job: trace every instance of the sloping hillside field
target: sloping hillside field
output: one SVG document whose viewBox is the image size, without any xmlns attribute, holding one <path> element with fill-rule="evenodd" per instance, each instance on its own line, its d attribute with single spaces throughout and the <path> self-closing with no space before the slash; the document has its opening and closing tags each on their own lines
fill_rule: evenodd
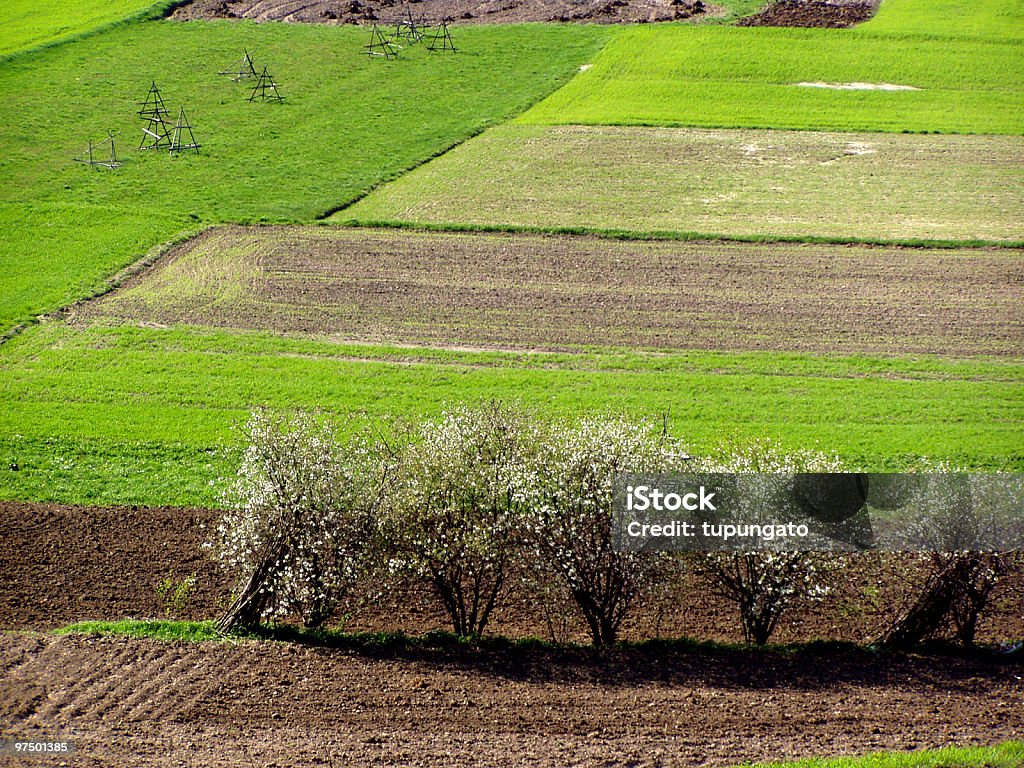
<svg viewBox="0 0 1024 768">
<path fill-rule="evenodd" d="M 0 65 L 0 93 L 7 93 L 0 122 L 0 227 L 13 235 L 0 239 L 0 332 L 101 289 L 106 278 L 162 243 L 181 238 L 212 222 L 309 222 L 486 127 L 513 116 L 566 81 L 607 36 L 606 28 L 552 25 L 471 27 L 458 34 L 463 55 L 437 59 L 421 46 L 391 67 L 364 55 L 365 29 L 316 25 L 152 22 L 121 25 L 107 32 L 17 58 Z M 137 114 L 153 82 L 160 90 L 172 129 L 183 108 L 200 148 L 196 152 L 137 151 L 146 123 Z M 284 102 L 249 102 L 254 79 L 238 82 L 217 73 L 236 66 L 247 48 L 275 80 Z M 92 142 L 103 140 L 112 130 L 122 166 L 112 172 L 75 163 Z"/>
<path fill-rule="evenodd" d="M 43 0 L 0 1 L 0 765 L 27 765 L 10 739 L 75 741 L 77 751 L 43 763 L 107 768 L 413 766 L 720 768 L 795 757 L 810 760 L 787 768 L 1020 768 L 1024 733 L 1024 555 L 984 552 L 635 558 L 612 551 L 605 515 L 616 469 L 698 466 L 710 459 L 749 469 L 1024 472 L 1024 0 L 408 0 Z M 913 509 L 922 542 L 972 535 L 962 521 Z M 242 586 L 249 590 L 230 631 L 216 623 Z M 939 506 L 982 505 L 958 485 Z M 943 750 L 935 753 L 858 758 L 871 750 Z M 164 101 L 166 125 L 153 120 L 153 87 Z M 866 512 L 850 526 L 872 539 Z"/>
<path fill-rule="evenodd" d="M 1020 43 L 1004 17 L 969 3 L 943 40 L 904 7 L 888 25 L 841 30 L 480 25 L 458 30 L 459 53 L 442 59 L 414 46 L 390 63 L 362 55 L 365 30 L 295 24 L 166 21 L 133 24 L 22 58 L 0 70 L 0 88 L 19 95 L 0 133 L 11 149 L 0 165 L 11 182 L 0 196 L 0 214 L 20 236 L 0 240 L 5 326 L 105 289 L 105 277 L 148 253 L 158 264 L 106 298 L 26 331 L 0 348 L 0 496 L 82 501 L 212 504 L 238 438 L 233 429 L 254 406 L 321 408 L 336 415 L 429 414 L 445 403 L 487 396 L 516 399 L 564 414 L 616 407 L 638 415 L 673 411 L 673 428 L 699 450 L 730 441 L 766 438 L 835 452 L 857 466 L 900 469 L 923 457 L 976 467 L 1021 467 L 1020 264 L 1024 199 L 1024 139 L 1017 135 L 906 135 L 894 130 L 1018 131 Z M 220 221 L 311 221 L 339 207 L 331 222 L 609 232 L 632 237 L 723 237 L 750 242 L 667 243 L 268 228 L 213 230 L 163 256 L 160 245 Z M 202 154 L 174 158 L 132 150 L 137 104 L 154 78 L 172 105 L 188 105 Z M 273 68 L 284 104 L 248 104 L 248 86 L 217 75 L 247 46 Z M 69 161 L 84 139 L 109 127 L 125 131 L 123 168 L 102 174 Z M 726 125 L 760 125 L 747 109 L 771 114 L 770 126 L 815 128 L 807 131 L 542 124 L 589 120 L 583 112 L 603 103 L 601 121 L 704 125 L 718 109 L 731 112 Z M 858 80 L 923 87 L 922 91 L 842 90 L 791 83 Z M 569 83 L 513 123 L 496 126 L 445 153 L 444 148 L 527 107 L 576 73 Z M 962 246 L 954 249 L 850 248 L 854 241 Z M 799 109 L 768 101 L 764 90 L 798 94 Z M 78 119 L 52 108 L 57 94 Z"/>
</svg>

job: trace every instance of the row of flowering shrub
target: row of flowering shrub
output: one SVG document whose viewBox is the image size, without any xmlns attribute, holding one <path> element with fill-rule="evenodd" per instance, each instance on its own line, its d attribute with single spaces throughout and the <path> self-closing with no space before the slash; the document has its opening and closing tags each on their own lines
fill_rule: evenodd
<svg viewBox="0 0 1024 768">
<path fill-rule="evenodd" d="M 378 434 L 368 429 L 340 437 L 329 424 L 308 414 L 286 417 L 256 412 L 246 426 L 247 449 L 225 498 L 228 508 L 210 545 L 219 561 L 238 578 L 237 597 L 221 621 L 222 630 L 254 626 L 264 620 L 298 616 L 307 627 L 319 627 L 341 611 L 358 585 L 402 571 L 427 578 L 458 636 L 481 636 L 515 573 L 535 586 L 538 602 L 579 613 L 598 646 L 614 642 L 625 617 L 639 599 L 659 587 L 679 559 L 667 554 L 615 552 L 611 544 L 613 481 L 619 472 L 705 471 L 710 472 L 839 472 L 837 460 L 818 453 L 784 454 L 764 444 L 713 458 L 692 457 L 658 424 L 621 418 L 594 418 L 571 422 L 549 420 L 496 402 L 483 405 L 454 407 L 438 417 Z M 825 594 L 837 560 L 800 553 L 759 553 L 702 555 L 696 568 L 712 590 L 736 604 L 746 639 L 766 643 L 784 610 L 796 599 Z M 987 561 L 962 576 L 983 587 L 1003 574 Z M 953 605 L 941 608 L 938 625 L 957 616 Z M 953 600 L 962 614 L 965 598 Z"/>
</svg>

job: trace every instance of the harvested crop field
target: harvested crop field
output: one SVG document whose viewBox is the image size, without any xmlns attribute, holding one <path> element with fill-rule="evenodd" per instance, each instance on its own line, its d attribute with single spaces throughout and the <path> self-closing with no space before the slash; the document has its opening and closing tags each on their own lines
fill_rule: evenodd
<svg viewBox="0 0 1024 768">
<path fill-rule="evenodd" d="M 756 244 L 731 242 L 619 241 L 587 237 L 445 233 L 289 227 L 224 227 L 210 230 L 176 249 L 156 267 L 78 312 L 77 320 L 105 317 L 143 324 L 176 324 L 283 331 L 359 341 L 498 348 L 562 350 L 591 345 L 668 349 L 769 350 L 885 354 L 922 353 L 959 356 L 977 354 L 1017 355 L 1024 340 L 1024 262 L 1016 249 L 936 250 L 802 244 Z"/>
<path fill-rule="evenodd" d="M 253 643 L 196 645 L 116 638 L 4 635 L 0 637 L 4 674 L 0 682 L 0 720 L 9 736 L 63 735 L 76 741 L 75 766 L 188 766 L 537 765 L 725 766 L 748 760 L 859 753 L 886 748 L 910 749 L 951 743 L 988 744 L 1019 735 L 1024 727 L 1019 666 L 949 658 L 869 657 L 857 652 L 789 655 L 727 651 L 696 654 L 623 651 L 554 653 L 543 651 L 406 653 L 370 655 L 335 650 Z"/>
<path fill-rule="evenodd" d="M 175 10 L 171 18 L 182 20 L 201 19 L 248 19 L 257 21 L 356 24 L 378 21 L 392 24 L 400 21 L 411 7 L 415 19 L 431 20 L 452 19 L 459 23 L 586 22 L 593 23 L 621 23 L 687 20 L 722 15 L 723 11 L 718 6 L 698 0 L 482 0 L 415 0 L 412 6 L 392 0 L 317 0 L 298 2 L 291 0 L 195 0 Z"/>
</svg>

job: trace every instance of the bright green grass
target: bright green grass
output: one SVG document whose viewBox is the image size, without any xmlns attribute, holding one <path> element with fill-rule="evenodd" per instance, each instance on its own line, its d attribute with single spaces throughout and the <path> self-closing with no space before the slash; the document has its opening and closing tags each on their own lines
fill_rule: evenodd
<svg viewBox="0 0 1024 768">
<path fill-rule="evenodd" d="M 940 136 L 588 126 L 512 125 L 498 126 L 379 189 L 333 218 L 338 221 L 366 223 L 397 222 L 436 225 L 554 227 L 735 236 L 817 237 L 874 240 L 1019 241 L 1024 239 L 1024 138 L 982 136 Z"/>
<path fill-rule="evenodd" d="M 616 350 L 576 354 L 546 354 L 425 350 L 339 344 L 261 334 L 119 326 L 73 328 L 51 322 L 30 329 L 7 343 L 0 369 L 0 498 L 45 499 L 79 503 L 216 504 L 218 490 L 209 482 L 232 471 L 233 456 L 216 449 L 238 445 L 236 426 L 245 420 L 250 407 L 323 409 L 348 423 L 348 418 L 420 417 L 438 412 L 447 403 L 496 397 L 516 401 L 556 416 L 608 411 L 655 417 L 671 408 L 673 429 L 697 452 L 732 442 L 771 438 L 788 450 L 804 448 L 835 452 L 852 465 L 878 470 L 905 468 L 921 455 L 973 468 L 1023 468 L 1024 372 L 1018 362 L 998 360 L 835 358 L 773 353 L 644 353 Z"/>
<path fill-rule="evenodd" d="M 177 640 L 193 642 L 216 641 L 225 640 L 216 632 L 214 621 L 201 621 L 141 620 L 130 619 L 118 621 L 83 621 L 54 630 L 55 635 L 86 634 L 107 635 L 123 637 L 148 638 L 164 640 Z"/>
<path fill-rule="evenodd" d="M 519 120 L 524 123 L 750 127 L 866 131 L 1024 134 L 1024 45 L 1019 41 L 892 36 L 861 31 L 782 29 L 665 25 L 629 28 L 618 35 L 594 58 L 592 67 L 576 76 L 569 84 L 524 114 Z M 919 91 L 837 90 L 796 86 L 802 82 L 898 84 L 918 87 Z"/>
<path fill-rule="evenodd" d="M 158 14 L 170 4 L 169 0 L 107 0 L 5 0 L 0 6 L 0 57 L 20 50 L 64 40 L 119 21 Z"/>
<path fill-rule="evenodd" d="M 69 296 L 87 296 L 102 287 L 102 277 L 115 271 L 124 264 L 126 254 L 143 254 L 155 243 L 188 226 L 188 221 L 183 217 L 142 212 L 132 209 L 82 205 L 0 203 L 0 232 L 8 234 L 0 239 L 0 294 L 2 301 L 0 312 L 0 334 L 11 320 L 27 318 L 42 307 L 54 307 L 66 302 Z M 31 246 L 14 233 L 32 233 Z M 35 258 L 25 258 L 28 249 Z"/>
<path fill-rule="evenodd" d="M 855 28 L 856 32 L 917 35 L 933 35 L 946 38 L 955 37 L 968 37 L 994 39 L 1024 39 L 1024 2 L 1020 0 L 883 0 L 874 18 Z"/>
<path fill-rule="evenodd" d="M 431 56 L 423 47 L 408 50 L 395 62 L 371 59 L 361 52 L 368 35 L 363 29 L 293 24 L 160 22 L 126 25 L 64 45 L 47 48 L 0 64 L 0 148 L 0 225 L 0 331 L 90 293 L 113 271 L 202 221 L 309 221 L 469 136 L 520 111 L 568 79 L 610 33 L 605 27 L 540 25 L 459 28 L 459 54 Z M 172 158 L 165 152 L 137 152 L 142 123 L 135 113 L 154 77 L 173 116 L 185 105 L 203 154 Z M 248 104 L 249 87 L 215 74 L 241 57 L 243 46 L 255 51 L 257 62 L 267 64 L 287 99 L 284 104 Z M 114 129 L 124 166 L 114 172 L 94 170 L 73 162 L 89 140 L 103 137 Z"/>
<path fill-rule="evenodd" d="M 944 749 L 905 753 L 877 753 L 860 757 L 819 758 L 789 762 L 762 764 L 751 768 L 1018 768 L 1024 764 L 1024 742 L 1013 741 L 990 747 L 950 747 Z"/>
</svg>

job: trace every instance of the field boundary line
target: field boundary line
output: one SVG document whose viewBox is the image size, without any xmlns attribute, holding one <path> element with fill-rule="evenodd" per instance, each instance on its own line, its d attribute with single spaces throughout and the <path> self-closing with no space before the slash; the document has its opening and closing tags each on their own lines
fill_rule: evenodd
<svg viewBox="0 0 1024 768">
<path fill-rule="evenodd" d="M 323 213 L 316 216 L 313 221 L 318 224 L 324 224 L 328 218 L 353 206 L 380 188 L 405 176 L 422 166 L 445 155 L 491 128 L 510 123 L 517 119 L 518 115 L 492 125 L 483 125 L 464 137 L 420 160 L 384 178 L 380 179 L 372 185 L 347 201 L 328 209 Z M 532 108 L 533 104 L 526 108 Z M 540 99 L 537 103 L 544 99 Z"/>
<path fill-rule="evenodd" d="M 494 128 L 517 123 L 521 117 L 572 81 L 579 72 L 572 72 L 564 81 L 517 113 L 495 122 L 487 122 L 473 129 L 469 133 L 446 146 L 406 167 L 380 179 L 357 195 L 337 205 L 333 206 L 314 218 L 315 223 L 325 223 L 328 218 L 353 206 L 386 184 L 396 181 L 432 161 L 440 158 L 487 131 Z M 598 55 L 616 35 L 610 33 L 594 56 Z M 192 0 L 174 0 L 174 2 L 184 4 Z"/>
<path fill-rule="evenodd" d="M 794 244 L 849 245 L 872 247 L 895 247 L 913 249 L 979 249 L 1024 250 L 1024 240 L 996 241 L 979 239 L 963 240 L 860 238 L 806 235 L 732 235 L 686 231 L 656 230 L 649 231 L 578 226 L 548 227 L 508 224 L 483 224 L 416 222 L 397 220 L 381 220 L 352 218 L 335 221 L 317 220 L 318 225 L 345 228 L 388 229 L 433 232 L 468 233 L 495 233 L 582 236 L 589 236 L 603 239 L 632 241 L 732 242 L 762 244 L 788 243 Z"/>
<path fill-rule="evenodd" d="M 599 128 L 604 127 L 627 128 L 657 128 L 731 131 L 748 130 L 799 132 L 814 132 L 930 136 L 983 136 L 1020 138 L 1024 135 L 1024 131 L 1012 132 L 1001 132 L 958 130 L 952 131 L 900 128 L 883 129 L 860 126 L 801 126 L 760 123 L 755 121 L 748 123 L 725 122 L 717 123 L 698 123 L 681 120 L 596 120 L 577 119 L 562 121 L 539 120 L 527 117 L 525 112 L 507 122 L 517 125 L 544 127 L 572 127 Z M 786 83 L 773 83 L 772 85 L 797 85 Z M 929 90 L 923 88 L 918 91 Z"/>
</svg>

